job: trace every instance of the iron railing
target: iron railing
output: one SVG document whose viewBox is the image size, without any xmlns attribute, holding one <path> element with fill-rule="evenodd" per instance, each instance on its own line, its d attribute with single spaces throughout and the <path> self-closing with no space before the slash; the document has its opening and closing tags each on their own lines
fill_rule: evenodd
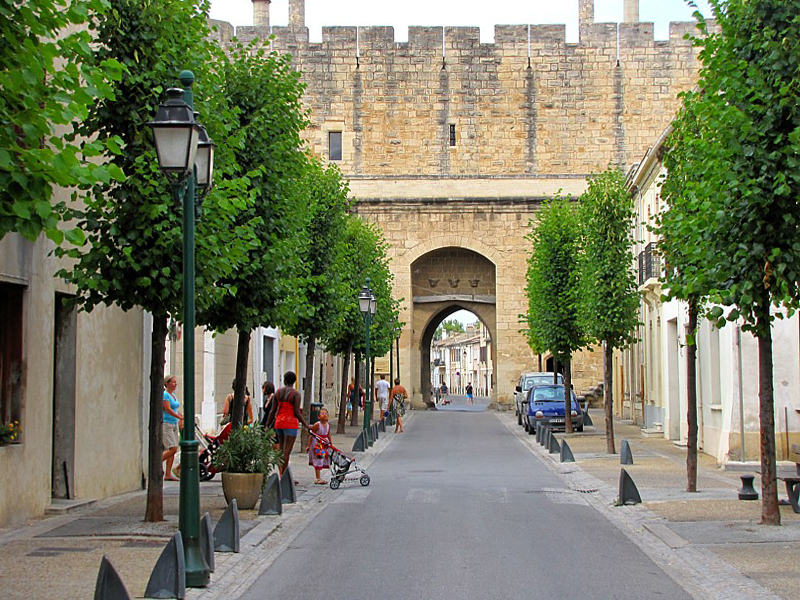
<svg viewBox="0 0 800 600">
<path fill-rule="evenodd" d="M 661 261 L 661 257 L 657 254 L 656 243 L 652 242 L 645 246 L 644 250 L 638 254 L 638 263 L 639 285 L 644 284 L 649 278 L 660 278 L 662 274 Z"/>
</svg>

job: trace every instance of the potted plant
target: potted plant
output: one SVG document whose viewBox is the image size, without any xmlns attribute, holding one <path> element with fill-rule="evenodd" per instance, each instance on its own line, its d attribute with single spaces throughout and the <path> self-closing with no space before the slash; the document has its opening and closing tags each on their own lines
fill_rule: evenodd
<svg viewBox="0 0 800 600">
<path fill-rule="evenodd" d="M 0 423 L 0 445 L 4 445 L 14 443 L 17 439 L 19 435 L 20 429 L 18 420 L 7 424 Z"/>
<path fill-rule="evenodd" d="M 223 491 L 228 504 L 236 497 L 238 507 L 242 509 L 252 509 L 258 500 L 267 474 L 282 461 L 282 453 L 274 448 L 273 430 L 266 431 L 258 426 L 244 426 L 232 430 L 227 440 L 217 449 L 212 460 L 215 468 L 222 471 Z"/>
</svg>

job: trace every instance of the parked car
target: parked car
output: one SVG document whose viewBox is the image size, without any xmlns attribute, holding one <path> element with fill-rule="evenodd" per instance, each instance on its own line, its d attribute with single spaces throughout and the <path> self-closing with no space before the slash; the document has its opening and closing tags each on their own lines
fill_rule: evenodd
<svg viewBox="0 0 800 600">
<path fill-rule="evenodd" d="M 539 422 L 555 429 L 565 429 L 565 399 L 564 384 L 535 385 L 528 390 L 528 395 L 523 404 L 523 425 L 526 431 L 531 434 L 535 433 L 535 423 Z M 584 423 L 583 413 L 574 391 L 570 390 L 571 398 L 571 416 L 574 430 L 579 432 L 583 431 Z"/>
<path fill-rule="evenodd" d="M 528 372 L 521 374 L 514 396 L 515 406 L 515 413 L 519 425 L 523 425 L 523 409 L 522 404 L 532 386 L 542 384 L 554 384 L 554 372 Z M 557 383 L 563 384 L 563 377 L 559 372 L 557 375 Z"/>
</svg>

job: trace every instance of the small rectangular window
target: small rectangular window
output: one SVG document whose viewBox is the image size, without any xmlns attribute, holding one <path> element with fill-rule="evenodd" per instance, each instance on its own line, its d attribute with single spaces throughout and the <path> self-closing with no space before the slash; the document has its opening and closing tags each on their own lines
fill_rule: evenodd
<svg viewBox="0 0 800 600">
<path fill-rule="evenodd" d="M 449 127 L 449 146 L 451 147 L 455 147 L 456 145 L 456 125 L 454 124 L 450 124 Z"/>
<path fill-rule="evenodd" d="M 329 134 L 329 159 L 333 161 L 342 161 L 342 132 L 338 131 L 337 132 L 331 131 Z"/>
</svg>

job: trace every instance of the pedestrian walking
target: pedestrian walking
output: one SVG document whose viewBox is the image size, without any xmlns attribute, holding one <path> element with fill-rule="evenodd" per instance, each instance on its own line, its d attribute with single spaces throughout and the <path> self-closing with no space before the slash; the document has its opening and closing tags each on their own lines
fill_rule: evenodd
<svg viewBox="0 0 800 600">
<path fill-rule="evenodd" d="M 289 371 L 284 374 L 284 386 L 276 392 L 271 412 L 268 420 L 274 419 L 277 442 L 277 446 L 283 453 L 283 462 L 279 469 L 281 477 L 289 464 L 291 453 L 298 434 L 300 424 L 310 430 L 310 426 L 303 415 L 300 407 L 301 403 L 301 396 L 294 386 L 297 379 L 294 372 Z"/>
<path fill-rule="evenodd" d="M 385 375 L 381 374 L 379 379 L 375 384 L 375 396 L 379 405 L 381 415 L 387 411 L 388 411 L 389 401 L 390 384 L 385 379 Z"/>
<path fill-rule="evenodd" d="M 310 436 L 308 448 L 309 458 L 309 465 L 313 467 L 315 471 L 315 479 L 314 483 L 318 485 L 325 485 L 328 481 L 321 479 L 321 470 L 330 468 L 330 461 L 328 449 L 332 443 L 332 439 L 330 433 L 329 414 L 326 408 L 322 408 L 319 413 L 319 420 L 312 425 L 310 430 L 318 437 Z"/>
<path fill-rule="evenodd" d="M 177 387 L 177 378 L 173 375 L 167 375 L 164 379 L 163 408 L 163 433 L 162 444 L 163 448 L 162 461 L 166 461 L 166 466 L 164 479 L 170 481 L 177 481 L 178 477 L 173 466 L 179 443 L 179 430 L 183 428 L 183 414 L 179 411 L 180 405 L 174 393 Z"/>
<path fill-rule="evenodd" d="M 470 405 L 474 404 L 473 395 L 473 387 L 470 381 L 468 383 L 465 390 L 466 392 L 467 400 L 467 404 Z"/>
<path fill-rule="evenodd" d="M 390 393 L 389 405 L 388 406 L 387 411 L 394 408 L 396 416 L 396 424 L 395 433 L 404 433 L 403 418 L 405 411 L 405 401 L 408 397 L 408 394 L 406 390 L 400 383 L 400 379 L 395 377 L 394 384 L 395 384 Z"/>
<path fill-rule="evenodd" d="M 264 429 L 274 429 L 274 419 L 270 423 L 269 418 L 274 401 L 275 391 L 274 385 L 271 381 L 267 381 L 262 384 L 262 415 L 261 424 Z"/>
</svg>

